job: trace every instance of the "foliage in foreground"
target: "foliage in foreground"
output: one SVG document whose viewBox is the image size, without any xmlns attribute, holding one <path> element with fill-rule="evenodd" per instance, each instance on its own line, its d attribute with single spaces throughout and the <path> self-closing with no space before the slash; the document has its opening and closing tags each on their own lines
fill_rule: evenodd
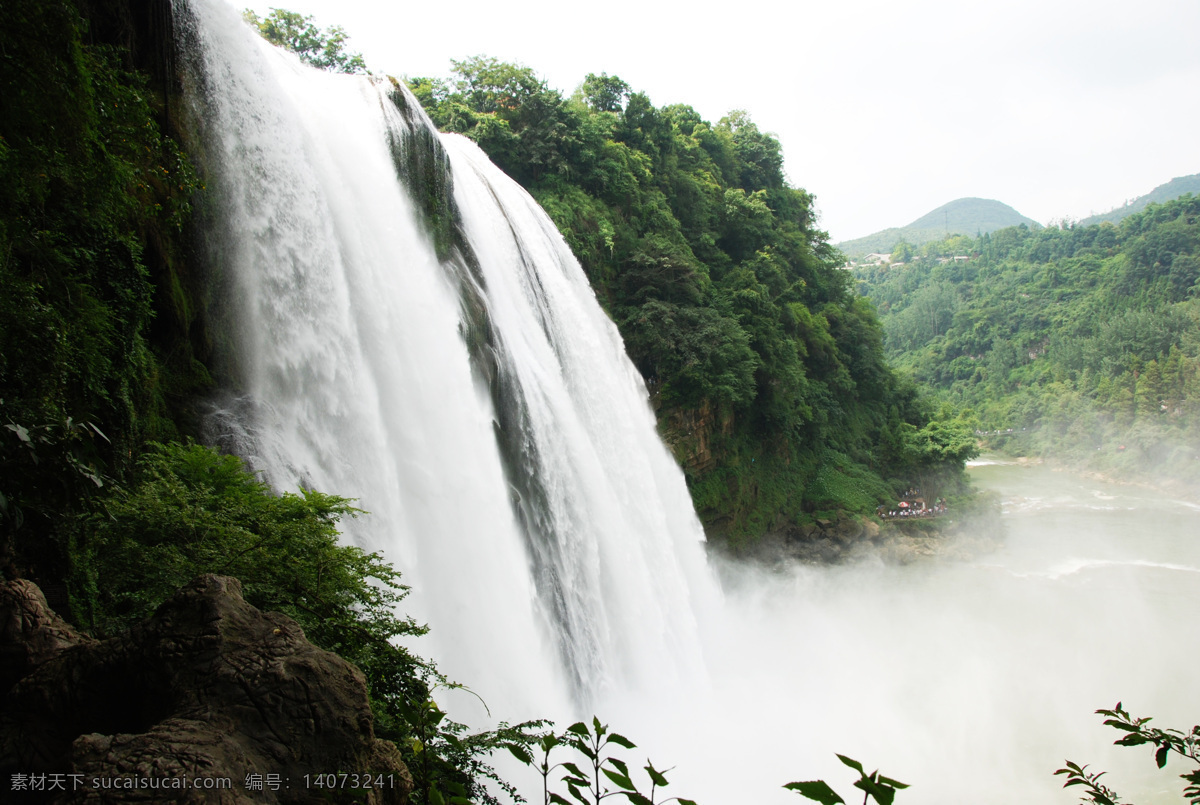
<svg viewBox="0 0 1200 805">
<path fill-rule="evenodd" d="M 663 771 L 659 770 L 648 760 L 643 768 L 649 780 L 649 788 L 644 791 L 634 782 L 626 762 L 611 754 L 610 744 L 632 750 L 637 746 L 620 734 L 611 731 L 594 716 L 591 724 L 577 722 L 560 734 L 546 733 L 539 737 L 535 747 L 541 751 L 541 761 L 536 760 L 529 748 L 509 747 L 514 756 L 524 764 L 536 769 L 542 778 L 543 805 L 599 805 L 604 800 L 614 796 L 622 796 L 635 805 L 664 805 L 669 802 L 678 802 L 682 805 L 697 805 L 694 801 L 680 797 L 658 798 L 659 790 L 670 785 Z M 581 762 L 565 761 L 551 764 L 551 754 L 558 746 L 575 750 L 582 758 Z M 570 799 L 551 789 L 551 774 L 559 769 L 564 771 L 561 781 Z"/>
<path fill-rule="evenodd" d="M 378 555 L 339 542 L 338 520 L 360 514 L 347 499 L 310 490 L 277 494 L 245 468 L 240 460 L 197 445 L 155 445 L 142 457 L 131 484 L 110 484 L 73 529 L 71 589 L 76 616 L 96 635 L 112 634 L 152 614 L 159 604 L 197 575 L 211 573 L 236 576 L 242 583 L 246 601 L 261 609 L 282 612 L 299 622 L 311 642 L 356 664 L 366 676 L 378 736 L 396 742 L 415 779 L 414 803 L 437 802 L 441 791 L 461 791 L 480 802 L 499 802 L 483 787 L 485 778 L 512 792 L 486 761 L 487 754 L 500 747 L 529 745 L 539 721 L 472 734 L 445 716 L 432 697 L 437 689 L 462 688 L 441 675 L 434 664 L 415 655 L 400 643 L 425 634 L 427 628 L 397 613 L 409 589 L 400 582 L 400 573 Z"/>
<path fill-rule="evenodd" d="M 908 785 L 882 775 L 877 771 L 867 774 L 861 763 L 838 753 L 838 758 L 842 763 L 858 772 L 861 778 L 852 785 L 864 792 L 863 805 L 867 805 L 869 799 L 874 799 L 878 805 L 892 805 L 897 790 L 907 788 Z M 843 805 L 846 801 L 822 780 L 803 782 L 792 782 L 783 787 L 795 791 L 805 797 L 825 805 Z"/>
<path fill-rule="evenodd" d="M 1133 718 L 1119 703 L 1112 709 L 1100 709 L 1095 712 L 1105 718 L 1104 724 L 1125 733 L 1113 743 L 1123 746 L 1153 746 L 1156 766 L 1164 769 L 1172 753 L 1196 763 L 1196 768 L 1179 775 L 1186 783 L 1183 794 L 1190 805 L 1200 805 L 1200 725 L 1193 726 L 1189 732 L 1173 729 L 1148 728 L 1149 717 Z M 1067 776 L 1063 788 L 1083 787 L 1081 802 L 1096 805 L 1133 805 L 1122 801 L 1120 795 L 1099 781 L 1106 772 L 1088 772 L 1088 766 L 1069 761 L 1053 774 Z M 872 799 L 879 805 L 893 805 L 896 791 L 909 786 L 875 772 L 867 775 L 861 763 L 839 754 L 838 759 L 859 773 L 860 779 L 853 785 L 864 792 L 863 805 Z M 846 801 L 822 780 L 790 783 L 783 786 L 823 805 L 842 805 Z"/>
<path fill-rule="evenodd" d="M 1100 709 L 1095 712 L 1105 717 L 1104 724 L 1126 733 L 1113 743 L 1123 746 L 1151 745 L 1155 748 L 1154 758 L 1158 769 L 1164 769 L 1172 753 L 1196 763 L 1196 768 L 1179 775 L 1186 783 L 1183 793 L 1190 805 L 1200 804 L 1200 725 L 1193 726 L 1189 733 L 1174 729 L 1161 729 L 1148 727 L 1149 717 L 1133 718 L 1119 702 L 1112 710 Z M 1104 772 L 1092 773 L 1087 768 L 1068 760 L 1055 774 L 1066 775 L 1067 781 L 1063 787 L 1082 786 L 1081 802 L 1097 805 L 1122 805 L 1120 796 L 1099 781 Z"/>
</svg>

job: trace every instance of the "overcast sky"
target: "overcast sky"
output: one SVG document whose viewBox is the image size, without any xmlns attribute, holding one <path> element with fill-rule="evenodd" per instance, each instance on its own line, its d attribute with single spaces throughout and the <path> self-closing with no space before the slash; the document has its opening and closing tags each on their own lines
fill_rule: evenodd
<svg viewBox="0 0 1200 805">
<path fill-rule="evenodd" d="M 589 71 L 619 76 L 659 105 L 687 102 L 713 123 L 732 109 L 745 109 L 760 127 L 780 138 L 791 182 L 816 194 L 823 226 L 835 242 L 906 224 L 945 202 L 967 196 L 994 198 L 1041 222 L 1106 211 L 1177 176 L 1200 172 L 1200 0 L 1014 0 L 965 3 L 960 0 L 837 0 L 780 2 L 668 3 L 657 0 L 615 0 L 589 4 L 538 0 L 452 0 L 418 3 L 391 0 L 278 0 L 277 6 L 312 15 L 319 26 L 342 25 L 373 71 L 399 75 L 449 76 L 450 60 L 485 55 L 525 64 L 568 95 Z M 265 14 L 271 4 L 236 2 Z"/>
</svg>

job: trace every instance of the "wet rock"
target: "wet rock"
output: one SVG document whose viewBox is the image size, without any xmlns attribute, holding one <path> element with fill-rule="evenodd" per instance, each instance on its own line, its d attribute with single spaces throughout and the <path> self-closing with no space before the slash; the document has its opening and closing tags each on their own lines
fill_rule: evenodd
<svg viewBox="0 0 1200 805">
<path fill-rule="evenodd" d="M 846 517 L 836 520 L 820 519 L 802 524 L 793 523 L 769 533 L 758 540 L 731 550 L 710 544 L 710 550 L 727 553 L 738 560 L 748 560 L 770 566 L 780 566 L 794 563 L 827 565 L 873 560 L 895 565 L 905 565 L 933 559 L 972 560 L 997 549 L 1003 543 L 1003 531 L 997 518 L 973 520 L 966 524 L 956 524 L 951 521 L 916 518 L 879 522 L 870 518 Z"/>
<path fill-rule="evenodd" d="M 837 539 L 842 543 L 847 544 L 858 541 L 864 536 L 865 530 L 863 526 L 862 521 L 856 518 L 844 518 L 837 521 L 832 528 Z"/>
<path fill-rule="evenodd" d="M 733 418 L 731 413 L 720 414 L 707 399 L 698 408 L 673 410 L 660 427 L 664 439 L 681 465 L 691 472 L 704 473 L 716 466 L 717 460 L 712 451 L 713 438 L 716 433 L 727 437 L 732 431 Z M 652 402 L 658 411 L 657 384 L 651 383 Z"/>
</svg>

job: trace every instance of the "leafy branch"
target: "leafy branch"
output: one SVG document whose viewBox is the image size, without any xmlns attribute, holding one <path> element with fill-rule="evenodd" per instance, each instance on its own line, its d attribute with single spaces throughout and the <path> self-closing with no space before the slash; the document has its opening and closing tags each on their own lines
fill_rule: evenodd
<svg viewBox="0 0 1200 805">
<path fill-rule="evenodd" d="M 539 739 L 538 746 L 542 752 L 542 759 L 536 766 L 530 753 L 516 747 L 508 747 L 518 760 L 537 769 L 543 780 L 543 805 L 598 805 L 608 797 L 623 796 L 635 805 L 664 805 L 669 802 L 677 802 L 681 805 L 697 805 L 694 801 L 680 797 L 671 797 L 661 800 L 656 799 L 659 790 L 669 785 L 665 772 L 656 769 L 650 761 L 643 767 L 650 781 L 649 793 L 643 793 L 634 782 L 626 762 L 610 754 L 610 744 L 631 750 L 637 746 L 619 733 L 612 732 L 594 716 L 590 727 L 584 722 L 573 723 L 562 735 L 546 734 Z M 550 758 L 552 751 L 561 745 L 575 750 L 587 760 L 582 769 L 577 762 L 566 761 L 552 764 Z M 550 790 L 550 776 L 559 767 L 566 772 L 562 780 L 571 799 Z"/>
<path fill-rule="evenodd" d="M 861 763 L 838 753 L 837 758 L 844 764 L 858 772 L 861 778 L 852 785 L 864 792 L 863 805 L 867 805 L 869 799 L 874 799 L 878 805 L 892 805 L 897 790 L 907 788 L 907 784 L 882 775 L 877 770 L 867 775 Z M 792 782 L 783 786 L 823 805 L 844 805 L 845 800 L 821 779 L 816 781 Z"/>
<path fill-rule="evenodd" d="M 1146 726 L 1151 717 L 1133 718 L 1119 702 L 1113 709 L 1100 709 L 1095 712 L 1105 718 L 1104 724 L 1125 733 L 1122 737 L 1114 741 L 1114 745 L 1127 746 L 1151 745 L 1155 747 L 1155 761 L 1159 769 L 1164 768 L 1172 753 L 1197 763 L 1198 767 L 1179 776 L 1187 783 L 1183 793 L 1191 805 L 1200 805 L 1200 725 L 1193 726 L 1189 733 L 1173 729 L 1159 729 Z M 1086 767 L 1067 760 L 1065 766 L 1054 773 L 1068 776 L 1064 787 L 1083 786 L 1085 790 L 1081 802 L 1090 802 L 1099 805 L 1121 805 L 1118 794 L 1100 783 L 1099 779 L 1104 773 L 1088 773 Z"/>
<path fill-rule="evenodd" d="M 1086 789 L 1080 802 L 1090 802 L 1096 805 L 1122 805 L 1118 793 L 1100 783 L 1099 779 L 1107 772 L 1091 773 L 1087 772 L 1088 765 L 1081 766 L 1068 760 L 1065 767 L 1056 771 L 1054 775 L 1067 774 L 1067 781 L 1063 787 L 1082 786 Z"/>
<path fill-rule="evenodd" d="M 414 776 L 413 801 L 427 805 L 472 805 L 478 801 L 488 805 L 499 805 L 499 800 L 482 786 L 483 779 L 489 780 L 515 802 L 524 802 L 516 788 L 503 779 L 484 758 L 501 749 L 506 749 L 523 761 L 529 756 L 529 746 L 538 739 L 532 732 L 546 726 L 547 722 L 539 720 L 512 725 L 502 722 L 493 730 L 466 735 L 466 726 L 450 719 L 431 697 L 437 689 L 458 690 L 474 695 L 487 710 L 486 703 L 468 687 L 448 680 L 429 662 L 422 669 L 428 694 L 420 700 L 400 700 L 394 704 L 413 732 L 401 746 Z"/>
</svg>

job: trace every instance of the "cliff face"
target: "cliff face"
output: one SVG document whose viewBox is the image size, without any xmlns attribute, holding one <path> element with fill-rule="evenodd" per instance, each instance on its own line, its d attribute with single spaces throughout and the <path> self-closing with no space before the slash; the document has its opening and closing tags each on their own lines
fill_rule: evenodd
<svg viewBox="0 0 1200 805">
<path fill-rule="evenodd" d="M 25 580 L 0 586 L 0 678 L 7 686 L 0 721 L 0 769 L 4 787 L 15 790 L 22 777 L 60 780 L 63 789 L 27 789 L 30 801 L 67 802 L 328 802 L 405 803 L 413 782 L 394 745 L 375 738 L 364 676 L 353 665 L 310 644 L 296 622 L 278 613 L 263 613 L 245 602 L 237 579 L 208 575 L 195 580 L 161 606 L 154 616 L 121 636 L 101 641 L 81 637 L 47 607 L 38 588 Z M 336 773 L 347 773 L 360 789 L 320 787 Z M 188 788 L 176 789 L 182 780 L 193 781 Z"/>
<path fill-rule="evenodd" d="M 191 253 L 190 213 L 202 199 L 203 182 L 194 169 L 171 111 L 180 107 L 170 0 L 6 0 L 0 35 L 0 353 L 0 421 L 10 426 L 0 433 L 0 574 L 36 579 L 61 612 L 67 610 L 60 584 L 70 565 L 59 530 L 100 486 L 129 475 L 146 441 L 176 441 L 199 431 L 198 398 L 211 387 L 204 275 Z"/>
<path fill-rule="evenodd" d="M 728 437 L 733 431 L 733 414 L 720 414 L 709 400 L 705 400 L 698 408 L 676 409 L 670 412 L 662 429 L 662 435 L 676 459 L 689 475 L 709 472 L 717 465 L 717 459 L 713 453 L 713 439 L 718 435 Z"/>
</svg>

